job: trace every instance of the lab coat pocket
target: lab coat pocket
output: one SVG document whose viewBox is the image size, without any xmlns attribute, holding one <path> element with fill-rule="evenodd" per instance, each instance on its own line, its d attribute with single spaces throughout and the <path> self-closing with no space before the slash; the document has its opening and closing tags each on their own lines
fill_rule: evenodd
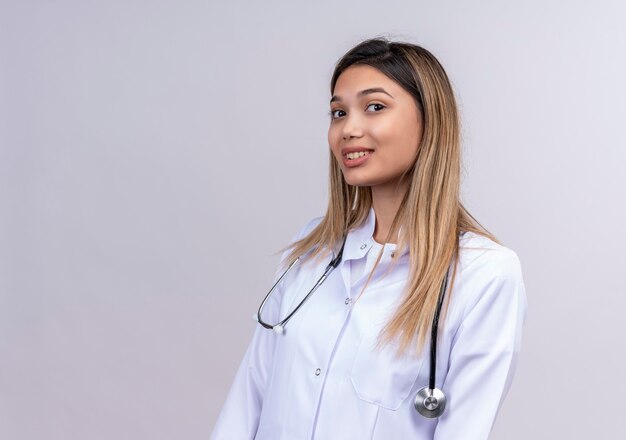
<svg viewBox="0 0 626 440">
<path fill-rule="evenodd" d="M 390 410 L 397 410 L 409 395 L 418 377 L 423 363 L 423 359 L 414 355 L 395 356 L 397 346 L 392 343 L 380 348 L 376 347 L 378 332 L 369 332 L 363 338 L 357 351 L 352 369 L 350 378 L 355 391 L 360 399 Z"/>
</svg>

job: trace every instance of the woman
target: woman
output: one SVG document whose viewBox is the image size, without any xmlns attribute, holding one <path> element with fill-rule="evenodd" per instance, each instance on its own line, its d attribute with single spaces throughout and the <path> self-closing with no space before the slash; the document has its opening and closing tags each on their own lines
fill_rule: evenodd
<svg viewBox="0 0 626 440">
<path fill-rule="evenodd" d="M 416 45 L 377 38 L 364 41 L 345 54 L 337 64 L 331 80 L 329 143 L 330 149 L 330 198 L 326 214 L 306 224 L 283 253 L 281 271 L 296 262 L 268 299 L 257 317 L 260 321 L 238 371 L 214 431 L 212 439 L 487 439 L 501 404 L 511 384 L 517 361 L 526 313 L 526 300 L 519 257 L 478 224 L 460 202 L 460 131 L 458 113 L 452 88 L 444 69 L 430 52 Z M 306 300 L 302 301 L 326 269 L 331 270 L 327 278 Z M 436 359 L 435 369 L 430 361 L 431 353 Z M 296 313 L 284 320 L 301 303 Z M 436 386 L 446 397 L 435 393 Z"/>
</svg>

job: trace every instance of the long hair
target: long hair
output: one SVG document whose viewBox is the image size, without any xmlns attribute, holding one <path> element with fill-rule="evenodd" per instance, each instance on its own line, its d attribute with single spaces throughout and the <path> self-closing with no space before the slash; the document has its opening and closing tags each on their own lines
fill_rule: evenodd
<svg viewBox="0 0 626 440">
<path fill-rule="evenodd" d="M 398 340 L 398 355 L 411 347 L 421 352 L 429 333 L 437 305 L 441 285 L 452 262 L 458 262 L 460 233 L 470 231 L 488 237 L 495 242 L 500 242 L 473 218 L 460 201 L 461 157 L 460 123 L 457 106 L 452 86 L 445 71 L 433 54 L 418 45 L 402 42 L 395 42 L 379 37 L 365 40 L 347 52 L 336 64 L 330 84 L 331 96 L 341 72 L 353 65 L 368 65 L 377 69 L 400 85 L 413 96 L 423 119 L 415 122 L 423 125 L 423 134 L 414 164 L 405 171 L 400 179 L 409 178 L 409 187 L 396 214 L 389 233 L 399 231 L 397 249 L 408 249 L 409 273 L 404 297 L 379 336 L 379 342 L 386 343 Z M 371 188 L 348 185 L 332 152 L 329 157 L 329 197 L 327 211 L 320 223 L 307 235 L 284 249 L 291 249 L 284 264 L 291 264 L 298 256 L 309 252 L 307 259 L 324 254 L 330 249 L 336 249 L 347 232 L 361 225 L 367 217 L 372 204 Z M 446 304 L 440 318 L 442 324 L 456 276 L 456 263 L 446 293 Z"/>
</svg>

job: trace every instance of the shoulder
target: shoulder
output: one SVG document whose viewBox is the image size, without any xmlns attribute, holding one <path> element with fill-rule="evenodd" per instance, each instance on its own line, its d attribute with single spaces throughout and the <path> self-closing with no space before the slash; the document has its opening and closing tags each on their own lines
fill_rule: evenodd
<svg viewBox="0 0 626 440">
<path fill-rule="evenodd" d="M 522 277 L 521 264 L 520 259 L 515 251 L 503 245 L 497 243 L 485 236 L 470 231 L 463 234 L 459 240 L 459 266 L 462 276 L 467 277 L 471 275 L 480 276 L 485 279 L 502 278 L 510 278 L 517 279 Z"/>
<path fill-rule="evenodd" d="M 301 239 L 305 237 L 314 229 L 319 225 L 324 218 L 324 216 L 320 216 L 311 219 L 301 227 L 291 241 L 293 242 Z"/>
<path fill-rule="evenodd" d="M 497 308 L 512 310 L 516 309 L 525 310 L 526 306 L 526 298 L 520 259 L 515 251 L 484 236 L 471 232 L 466 232 L 459 240 L 459 257 L 454 290 L 452 294 L 453 309 L 457 319 L 463 320 L 465 316 L 473 310 Z"/>
<path fill-rule="evenodd" d="M 308 221 L 298 229 L 296 233 L 293 235 L 288 244 L 284 249 L 281 256 L 280 261 L 279 267 L 283 266 L 289 254 L 290 254 L 292 245 L 296 242 L 307 236 L 323 219 L 323 216 L 313 218 Z"/>
</svg>

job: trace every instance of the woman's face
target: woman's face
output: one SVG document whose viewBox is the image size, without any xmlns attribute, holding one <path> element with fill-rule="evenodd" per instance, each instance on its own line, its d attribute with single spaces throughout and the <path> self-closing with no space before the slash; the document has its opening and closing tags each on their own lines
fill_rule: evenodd
<svg viewBox="0 0 626 440">
<path fill-rule="evenodd" d="M 343 173 L 345 179 L 348 184 L 358 186 L 372 186 L 397 183 L 400 175 L 414 163 L 422 135 L 422 116 L 413 97 L 399 85 L 375 68 L 365 65 L 352 65 L 338 77 L 330 104 L 331 118 L 328 134 L 329 146 Z"/>
</svg>

